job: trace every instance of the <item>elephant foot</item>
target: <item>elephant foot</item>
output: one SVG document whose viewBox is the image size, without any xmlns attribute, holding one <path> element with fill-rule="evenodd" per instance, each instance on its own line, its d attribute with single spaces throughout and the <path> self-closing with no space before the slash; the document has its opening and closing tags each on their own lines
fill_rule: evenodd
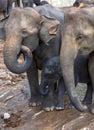
<svg viewBox="0 0 94 130">
<path fill-rule="evenodd" d="M 53 111 L 55 108 L 55 103 L 54 99 L 52 99 L 48 97 L 43 97 L 42 104 L 43 109 L 46 111 Z"/>
<path fill-rule="evenodd" d="M 59 111 L 60 110 L 64 110 L 64 105 L 63 104 L 59 104 L 54 108 Z"/>
<path fill-rule="evenodd" d="M 29 98 L 29 103 L 28 103 L 30 107 L 33 106 L 33 107 L 41 105 L 41 101 L 42 103 L 41 99 L 42 101 L 41 96 L 31 96 L 30 100 Z"/>
<path fill-rule="evenodd" d="M 43 109 L 48 112 L 51 111 L 53 111 L 55 107 L 56 106 L 51 106 L 47 107 L 44 107 Z"/>
<path fill-rule="evenodd" d="M 73 109 L 74 107 L 72 103 L 69 103 L 68 106 L 69 109 Z"/>
</svg>

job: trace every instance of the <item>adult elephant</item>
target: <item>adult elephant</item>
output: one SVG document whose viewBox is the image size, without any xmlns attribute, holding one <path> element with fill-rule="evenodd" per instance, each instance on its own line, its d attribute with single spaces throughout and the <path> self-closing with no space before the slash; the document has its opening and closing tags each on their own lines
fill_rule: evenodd
<svg viewBox="0 0 94 130">
<path fill-rule="evenodd" d="M 33 0 L 22 0 L 23 7 L 33 7 Z"/>
<path fill-rule="evenodd" d="M 94 6 L 94 0 L 76 0 L 73 4 L 73 6 L 78 7 L 81 5 L 79 4 L 88 5 L 86 4 L 92 5 L 93 4 Z"/>
<path fill-rule="evenodd" d="M 11 13 L 9 18 L 5 25 L 6 37 L 6 42 L 4 48 L 4 61 L 9 70 L 13 72 L 14 73 L 18 73 L 27 72 L 27 74 L 30 86 L 31 93 L 31 97 L 30 101 L 33 106 L 36 105 L 38 105 L 40 102 L 40 95 L 38 91 L 38 69 L 41 69 L 41 65 L 46 56 L 48 57 L 52 56 L 57 55 L 59 51 L 59 47 L 58 45 L 60 40 L 60 36 L 58 32 L 62 32 L 59 30 L 61 29 L 59 25 L 61 23 L 55 18 L 48 15 L 50 15 L 50 9 L 54 14 L 55 17 L 55 9 L 53 8 L 49 7 L 49 9 L 47 6 L 46 12 L 45 10 L 46 13 L 48 8 L 49 12 L 47 15 L 48 16 L 42 16 L 33 9 L 32 8 L 18 9 L 14 9 Z M 17 59 L 18 59 L 19 56 L 22 52 L 25 56 L 25 60 L 23 64 L 19 64 Z M 65 20 L 64 19 L 64 14 L 61 15 L 61 12 L 58 11 L 58 15 L 56 15 L 58 18 L 59 20 L 61 16 L 61 21 Z M 32 64 L 31 66 L 31 60 L 30 60 L 32 56 L 28 59 L 28 54 L 30 57 L 30 53 L 34 54 L 33 55 Z M 51 46 L 45 45 L 43 42 L 42 44 L 42 40 L 46 42 L 47 45 L 50 40 L 51 42 Z M 55 44 L 55 46 L 52 45 L 53 41 Z M 36 48 L 38 47 L 38 44 L 40 49 Z M 18 13 L 20 14 L 18 17 Z M 44 50 L 43 47 L 44 48 L 46 49 Z M 43 51 L 42 51 L 43 48 L 44 51 Z M 13 54 L 13 55 L 10 54 L 14 53 Z M 41 62 L 38 61 L 42 60 L 41 61 Z M 39 12 L 39 7 L 38 10 Z M 42 13 L 44 12 L 43 10 Z M 40 39 L 40 44 L 39 42 Z M 58 50 L 57 48 L 58 46 Z"/>
<path fill-rule="evenodd" d="M 17 6 L 20 7 L 20 0 L 0 0 L 0 12 L 4 14 L 4 17 L 6 17 L 13 8 Z"/>
<path fill-rule="evenodd" d="M 73 104 L 78 110 L 82 111 L 83 109 L 82 104 L 80 104 L 80 102 L 78 98 L 78 96 L 75 90 L 74 76 L 74 72 L 73 68 L 74 64 L 74 61 L 78 53 L 78 52 L 82 54 L 86 55 L 90 53 L 94 50 L 94 24 L 93 26 L 94 20 L 94 15 L 93 13 L 94 7 L 90 7 L 85 8 L 80 8 L 82 9 L 75 8 L 71 8 L 65 15 L 64 24 L 62 34 L 62 43 L 60 53 L 60 59 L 61 67 L 63 75 L 64 80 L 68 94 Z M 94 90 L 94 86 L 93 84 L 93 88 Z M 91 77 L 93 78 L 92 75 Z"/>
<path fill-rule="evenodd" d="M 23 7 L 33 7 L 33 3 L 34 4 L 37 6 L 48 4 L 50 4 L 46 1 L 34 0 L 22 0 Z"/>
</svg>

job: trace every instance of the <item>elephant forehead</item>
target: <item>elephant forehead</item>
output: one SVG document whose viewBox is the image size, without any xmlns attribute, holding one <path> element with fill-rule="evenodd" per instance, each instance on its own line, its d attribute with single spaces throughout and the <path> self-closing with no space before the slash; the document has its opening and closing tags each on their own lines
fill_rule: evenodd
<svg viewBox="0 0 94 130">
<path fill-rule="evenodd" d="M 38 23 L 34 18 L 28 16 L 24 16 L 24 13 L 23 15 L 22 13 L 21 18 L 20 24 L 21 28 L 26 28 L 31 29 L 35 28 L 39 29 L 40 23 L 39 25 L 39 21 Z"/>
<path fill-rule="evenodd" d="M 40 21 L 41 20 L 41 16 L 35 9 L 28 7 L 24 9 L 23 8 L 24 14 L 28 15 L 33 18 L 37 21 Z"/>
<path fill-rule="evenodd" d="M 16 8 L 12 11 L 10 15 L 11 19 L 17 19 L 21 20 L 28 19 L 26 21 L 30 19 L 31 21 L 31 19 L 34 20 L 36 21 L 34 22 L 40 22 L 41 18 L 40 14 L 37 12 L 32 8 L 28 8 L 30 7 L 26 8 Z M 18 14 L 19 14 L 19 15 L 18 16 Z"/>
</svg>

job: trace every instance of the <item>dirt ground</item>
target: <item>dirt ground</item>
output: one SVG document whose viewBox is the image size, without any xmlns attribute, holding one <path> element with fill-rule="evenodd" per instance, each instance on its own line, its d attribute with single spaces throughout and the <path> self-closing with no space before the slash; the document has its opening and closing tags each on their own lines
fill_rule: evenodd
<svg viewBox="0 0 94 130">
<path fill-rule="evenodd" d="M 3 46 L 4 44 L 0 42 L 0 130 L 94 130 L 94 115 L 90 114 L 90 112 L 84 113 L 79 112 L 75 109 L 69 110 L 70 109 L 66 109 L 61 111 L 45 112 L 41 107 L 29 107 L 28 104 L 28 99 L 30 96 L 30 94 L 27 80 L 25 72 L 24 74 L 22 74 L 18 75 L 14 74 L 7 70 L 6 66 L 4 65 L 3 58 Z M 7 120 L 6 121 L 3 117 L 4 113 L 8 113 L 10 114 L 10 118 Z"/>
</svg>

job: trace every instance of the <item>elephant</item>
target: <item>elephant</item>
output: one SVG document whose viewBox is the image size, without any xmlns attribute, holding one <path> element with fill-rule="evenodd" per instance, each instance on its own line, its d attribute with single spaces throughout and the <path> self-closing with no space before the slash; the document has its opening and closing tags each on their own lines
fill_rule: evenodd
<svg viewBox="0 0 94 130">
<path fill-rule="evenodd" d="M 22 0 L 23 7 L 33 7 L 33 3 L 34 4 L 37 6 L 48 4 L 50 4 L 46 1 L 34 0 Z"/>
<path fill-rule="evenodd" d="M 33 3 L 37 6 L 45 5 L 46 4 L 50 4 L 48 2 L 44 0 L 44 1 L 37 0 L 33 0 Z"/>
<path fill-rule="evenodd" d="M 50 58 L 47 60 L 46 61 L 44 65 L 43 64 L 42 73 L 42 78 L 39 88 L 40 93 L 45 96 L 46 95 L 47 95 L 51 88 L 49 88 L 50 84 L 54 84 L 58 82 L 59 83 L 57 88 L 58 92 L 57 101 L 56 110 L 60 110 L 64 109 L 64 95 L 66 86 L 65 86 L 60 65 L 60 58 L 59 56 L 55 56 L 55 57 Z M 92 85 L 89 73 L 89 68 L 90 68 L 89 66 L 92 66 L 93 66 L 93 62 L 92 62 L 88 65 L 88 63 L 91 57 L 88 56 L 78 55 L 76 59 L 75 58 L 74 67 L 74 72 L 75 82 L 75 86 L 77 86 L 78 82 L 83 83 L 87 83 L 87 89 L 85 97 L 83 101 L 84 104 L 91 104 L 92 102 Z M 72 107 L 72 103 L 71 104 L 70 102 L 69 107 Z"/>
<path fill-rule="evenodd" d="M 4 14 L 4 17 L 6 17 L 13 8 L 13 3 L 15 3 L 15 8 L 16 6 L 20 7 L 20 0 L 0 0 L 0 12 Z"/>
<path fill-rule="evenodd" d="M 74 7 L 79 7 L 81 3 L 87 5 L 87 4 L 92 5 L 94 5 L 94 0 L 76 0 L 73 4 Z"/>
<path fill-rule="evenodd" d="M 8 9 L 8 3 L 7 5 L 8 1 L 9 0 L 0 0 L 0 12 L 3 13 L 4 17 L 6 17 Z"/>
<path fill-rule="evenodd" d="M 63 11 L 59 11 L 57 10 L 53 7 L 49 5 L 45 5 L 45 7 L 39 7 L 39 6 L 33 9 L 34 8 L 26 8 L 22 9 L 16 8 L 12 11 L 6 23 L 4 28 L 6 33 L 6 42 L 4 48 L 4 62 L 8 69 L 14 73 L 20 74 L 21 73 L 26 72 L 27 74 L 28 79 L 30 87 L 31 94 L 30 103 L 32 106 L 39 105 L 41 101 L 41 96 L 38 90 L 39 83 L 38 82 L 39 77 L 38 76 L 38 72 L 39 68 L 41 71 L 42 65 L 45 59 L 59 54 L 59 51 L 60 45 L 59 45 L 61 37 L 60 38 L 61 30 L 62 23 L 61 25 L 60 20 L 63 24 L 64 16 L 64 15 Z M 24 63 L 20 64 L 18 61 L 19 57 L 21 53 L 24 55 Z M 12 55 L 11 56 L 12 53 L 16 53 Z M 43 12 L 45 16 L 43 16 Z M 58 13 L 58 14 L 56 13 L 57 11 Z M 19 12 L 19 17 L 18 15 Z M 45 45 L 44 43 L 45 40 Z M 54 42 L 54 47 L 53 45 Z"/>
<path fill-rule="evenodd" d="M 7 5 L 8 3 L 8 14 L 10 14 L 11 10 L 15 8 L 16 7 L 21 7 L 21 0 L 6 0 L 8 1 Z"/>
<path fill-rule="evenodd" d="M 22 0 L 23 7 L 33 7 L 33 0 Z"/>
<path fill-rule="evenodd" d="M 41 5 L 50 4 L 48 2 L 44 0 L 45 1 L 41 1 L 40 4 Z"/>
<path fill-rule="evenodd" d="M 40 0 L 33 0 L 33 3 L 37 6 L 39 6 L 41 2 Z"/>
<path fill-rule="evenodd" d="M 74 61 L 77 55 L 78 54 L 87 55 L 93 52 L 94 48 L 94 37 L 93 39 L 94 33 L 94 24 L 93 26 L 94 20 L 94 16 L 93 12 L 94 8 L 92 5 L 92 7 L 78 8 L 72 7 L 74 8 L 70 8 L 69 12 L 65 13 L 63 28 L 62 33 L 62 40 L 60 52 L 60 63 L 63 76 L 64 81 L 68 95 L 71 101 L 75 107 L 76 108 L 80 111 L 85 111 L 85 109 L 87 110 L 86 106 L 84 107 L 81 103 L 78 97 L 77 93 L 75 89 L 74 72 L 73 68 L 74 64 Z M 93 90 L 94 92 L 94 86 L 92 83 Z M 92 112 L 93 110 L 94 108 L 92 108 Z M 93 78 L 92 75 L 91 78 Z M 93 105 L 93 102 L 92 103 Z"/>
</svg>

